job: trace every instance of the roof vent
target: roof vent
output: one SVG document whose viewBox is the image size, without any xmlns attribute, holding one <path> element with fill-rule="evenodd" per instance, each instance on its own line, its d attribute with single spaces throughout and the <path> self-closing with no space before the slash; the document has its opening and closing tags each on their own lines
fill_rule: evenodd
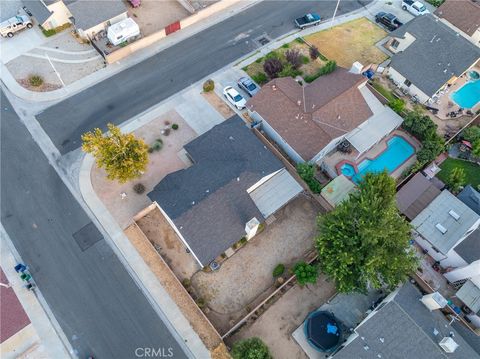
<svg viewBox="0 0 480 359">
<path fill-rule="evenodd" d="M 453 210 L 451 210 L 448 212 L 451 217 L 453 217 L 457 222 L 460 218 L 460 215 Z"/>
<path fill-rule="evenodd" d="M 277 87 L 276 89 L 276 85 L 273 84 L 272 86 L 272 90 L 275 91 L 276 91 Z"/>
<path fill-rule="evenodd" d="M 438 222 L 435 226 L 437 229 L 438 230 L 443 234 L 445 234 L 447 231 L 447 229 L 439 223 Z"/>
<path fill-rule="evenodd" d="M 300 106 L 302 102 L 300 101 L 302 100 L 298 100 L 297 103 L 298 106 Z"/>
<path fill-rule="evenodd" d="M 364 347 L 364 350 L 368 351 L 369 350 L 369 346 L 368 345 L 364 345 L 363 349 Z"/>
<path fill-rule="evenodd" d="M 457 349 L 459 345 L 450 337 L 444 337 L 440 342 L 439 344 L 446 353 L 452 353 Z"/>
</svg>

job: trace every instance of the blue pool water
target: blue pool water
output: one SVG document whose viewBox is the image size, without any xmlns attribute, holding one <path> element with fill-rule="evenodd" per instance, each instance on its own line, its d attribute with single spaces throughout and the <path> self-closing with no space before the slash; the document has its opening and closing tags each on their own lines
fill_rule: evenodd
<svg viewBox="0 0 480 359">
<path fill-rule="evenodd" d="M 351 177 L 354 182 L 358 183 L 367 172 L 380 172 L 386 169 L 390 173 L 397 169 L 401 165 L 412 155 L 413 155 L 415 151 L 414 147 L 403 138 L 399 136 L 395 136 L 387 141 L 387 149 L 374 159 L 373 160 L 367 159 L 360 162 L 357 167 L 359 172 L 356 172 L 354 167 L 350 164 L 346 163 L 341 166 L 341 173 L 348 177 Z"/>
<path fill-rule="evenodd" d="M 463 86 L 458 90 L 456 92 L 452 93 L 451 98 L 461 107 L 466 109 L 470 109 L 474 107 L 480 100 L 480 80 L 476 80 L 474 81 L 470 81 Z"/>
</svg>

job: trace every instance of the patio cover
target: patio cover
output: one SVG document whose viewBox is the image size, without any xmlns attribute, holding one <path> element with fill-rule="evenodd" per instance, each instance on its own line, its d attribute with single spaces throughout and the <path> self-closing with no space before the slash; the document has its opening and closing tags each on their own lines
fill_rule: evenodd
<svg viewBox="0 0 480 359">
<path fill-rule="evenodd" d="M 383 107 L 382 111 L 376 113 L 368 120 L 347 135 L 346 138 L 351 144 L 359 152 L 359 156 L 368 150 L 402 124 L 403 119 L 388 107 Z"/>
<path fill-rule="evenodd" d="M 474 312 L 477 314 L 480 314 L 480 289 L 469 279 L 457 292 L 456 297 L 462 301 L 466 305 Z"/>
<path fill-rule="evenodd" d="M 341 202 L 347 198 L 348 198 L 349 194 L 353 192 L 355 188 L 355 184 L 344 176 L 344 175 L 340 175 L 331 181 L 322 189 L 321 194 L 333 207 L 337 206 Z"/>
</svg>

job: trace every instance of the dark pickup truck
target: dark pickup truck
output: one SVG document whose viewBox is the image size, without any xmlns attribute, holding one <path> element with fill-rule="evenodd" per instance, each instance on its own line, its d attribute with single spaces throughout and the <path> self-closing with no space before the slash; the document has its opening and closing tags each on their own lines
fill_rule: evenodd
<svg viewBox="0 0 480 359">
<path fill-rule="evenodd" d="M 393 31 L 403 25 L 403 23 L 398 20 L 396 16 L 390 13 L 380 12 L 376 14 L 375 19 L 376 23 L 379 23 L 386 27 L 388 30 Z"/>
<path fill-rule="evenodd" d="M 295 20 L 295 24 L 298 28 L 303 29 L 307 27 L 317 25 L 321 22 L 321 17 L 317 14 L 313 13 L 309 13 Z"/>
</svg>

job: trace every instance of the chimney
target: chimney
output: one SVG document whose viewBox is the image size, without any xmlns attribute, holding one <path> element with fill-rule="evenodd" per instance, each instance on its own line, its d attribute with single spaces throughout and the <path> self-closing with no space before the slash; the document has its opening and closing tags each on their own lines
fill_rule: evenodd
<svg viewBox="0 0 480 359">
<path fill-rule="evenodd" d="M 444 308 L 448 303 L 446 299 L 438 292 L 436 292 L 429 294 L 425 295 L 420 299 L 423 304 L 431 311 L 438 309 Z"/>
<path fill-rule="evenodd" d="M 457 349 L 459 345 L 456 343 L 452 337 L 444 337 L 440 342 L 439 344 L 446 353 L 453 353 Z"/>
<path fill-rule="evenodd" d="M 246 239 L 249 240 L 255 235 L 258 229 L 260 223 L 255 217 L 251 219 L 251 220 L 247 222 L 245 227 L 246 235 Z"/>
</svg>

